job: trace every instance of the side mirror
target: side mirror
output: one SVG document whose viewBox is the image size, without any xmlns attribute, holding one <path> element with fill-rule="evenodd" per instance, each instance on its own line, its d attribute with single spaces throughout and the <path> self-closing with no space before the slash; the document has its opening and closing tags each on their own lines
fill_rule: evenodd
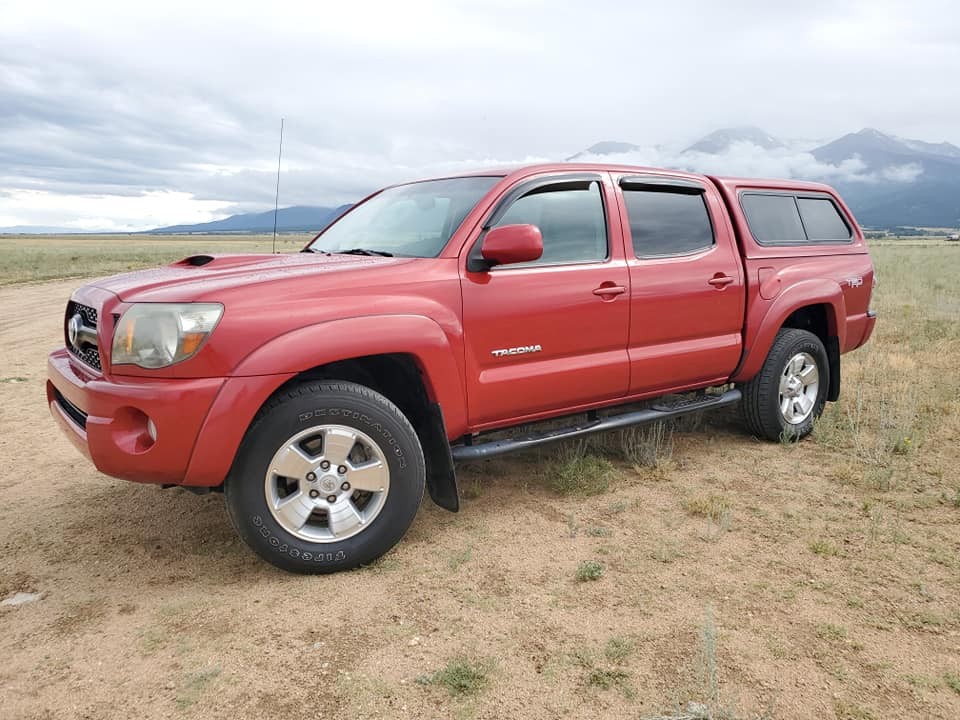
<svg viewBox="0 0 960 720">
<path fill-rule="evenodd" d="M 521 263 L 535 261 L 543 255 L 543 244 L 541 231 L 537 226 L 530 224 L 516 224 L 497 227 L 488 231 L 484 237 L 481 247 L 481 254 L 486 263 L 486 269 L 495 265 Z"/>
</svg>

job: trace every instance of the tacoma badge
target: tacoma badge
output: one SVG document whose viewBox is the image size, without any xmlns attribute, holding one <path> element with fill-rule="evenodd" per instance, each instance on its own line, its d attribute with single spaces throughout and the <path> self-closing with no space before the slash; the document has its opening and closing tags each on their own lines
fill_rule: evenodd
<svg viewBox="0 0 960 720">
<path fill-rule="evenodd" d="M 541 352 L 542 348 L 540 344 L 536 344 L 505 349 L 492 350 L 490 353 L 496 357 L 502 357 L 512 355 L 517 355 L 530 353 Z"/>
</svg>

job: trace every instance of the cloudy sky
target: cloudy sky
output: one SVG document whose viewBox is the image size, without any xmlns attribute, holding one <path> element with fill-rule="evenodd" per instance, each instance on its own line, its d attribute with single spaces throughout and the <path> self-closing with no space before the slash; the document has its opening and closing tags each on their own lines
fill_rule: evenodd
<svg viewBox="0 0 960 720">
<path fill-rule="evenodd" d="M 122 230 L 215 219 L 232 213 L 272 207 L 280 116 L 286 118 L 280 204 L 332 205 L 352 200 L 385 183 L 464 168 L 537 159 L 561 159 L 601 140 L 622 140 L 651 148 L 647 161 L 669 164 L 675 151 L 720 126 L 754 125 L 795 142 L 798 152 L 771 159 L 745 150 L 744 167 L 724 167 L 724 172 L 798 173 L 803 147 L 869 126 L 897 135 L 960 144 L 960 9 L 952 2 L 673 2 L 526 0 L 359 2 L 179 2 L 59 2 L 0 0 L 0 228 L 25 225 Z"/>
</svg>

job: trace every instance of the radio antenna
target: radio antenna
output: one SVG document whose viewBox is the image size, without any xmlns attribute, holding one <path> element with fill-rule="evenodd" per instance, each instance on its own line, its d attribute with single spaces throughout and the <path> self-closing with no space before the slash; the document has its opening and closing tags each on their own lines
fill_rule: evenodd
<svg viewBox="0 0 960 720">
<path fill-rule="evenodd" d="M 276 249 L 277 222 L 279 193 L 280 175 L 282 151 L 284 120 L 285 119 L 281 118 L 280 135 L 280 140 L 278 156 L 278 164 L 276 185 L 275 204 L 273 235 L 273 246 L 272 251 L 275 255 Z"/>
</svg>

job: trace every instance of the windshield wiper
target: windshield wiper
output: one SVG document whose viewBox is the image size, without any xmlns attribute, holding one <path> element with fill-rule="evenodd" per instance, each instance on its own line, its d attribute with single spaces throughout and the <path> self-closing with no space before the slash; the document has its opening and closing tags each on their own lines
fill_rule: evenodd
<svg viewBox="0 0 960 720">
<path fill-rule="evenodd" d="M 393 253 L 384 251 L 361 248 L 353 248 L 355 249 L 343 250 L 338 251 L 334 254 L 362 255 L 363 256 L 372 256 L 393 257 Z"/>
<path fill-rule="evenodd" d="M 315 249 L 309 246 L 303 248 L 300 252 L 305 253 L 314 253 L 326 255 L 332 254 L 323 250 Z"/>
</svg>

